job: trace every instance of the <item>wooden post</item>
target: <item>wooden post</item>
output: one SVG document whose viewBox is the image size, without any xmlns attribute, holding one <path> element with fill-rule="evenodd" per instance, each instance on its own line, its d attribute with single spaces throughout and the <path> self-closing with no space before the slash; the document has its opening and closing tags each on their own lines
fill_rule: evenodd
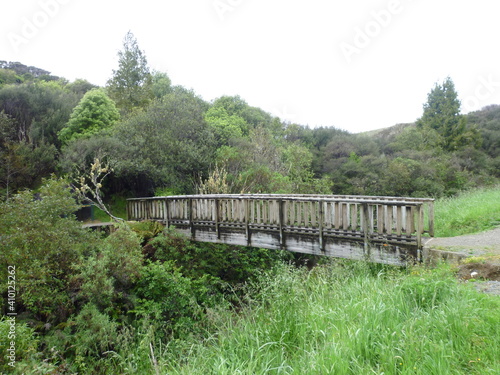
<svg viewBox="0 0 500 375">
<path fill-rule="evenodd" d="M 284 204 L 282 199 L 280 199 L 278 200 L 279 204 L 279 230 L 280 248 L 283 249 L 284 249 L 284 234 L 283 230 L 284 222 L 284 209 L 283 204 Z"/>
<path fill-rule="evenodd" d="M 193 199 L 189 197 L 188 202 L 188 217 L 191 234 L 191 237 L 194 241 L 195 237 L 195 231 L 193 221 L 194 217 L 193 213 L 194 213 L 193 203 Z"/>
<path fill-rule="evenodd" d="M 364 243 L 365 256 L 369 256 L 370 251 L 369 242 L 369 227 L 370 223 L 369 212 L 369 207 L 368 203 L 362 203 L 362 208 L 363 218 L 362 223 L 363 227 Z"/>
<path fill-rule="evenodd" d="M 165 224 L 167 228 L 170 226 L 169 209 L 168 200 L 166 199 L 164 199 L 164 216 Z"/>
<path fill-rule="evenodd" d="M 422 235 L 424 228 L 424 221 L 423 208 L 421 204 L 420 204 L 416 206 L 417 214 L 416 234 L 417 240 L 417 257 L 419 262 L 422 262 Z"/>
<path fill-rule="evenodd" d="M 219 201 L 216 197 L 214 200 L 215 208 L 215 227 L 217 239 L 220 239 L 220 235 L 219 220 L 219 213 L 220 215 L 219 208 Z"/>
<path fill-rule="evenodd" d="M 434 237 L 434 202 L 430 201 L 432 202 L 427 203 L 429 204 L 429 211 L 428 215 L 429 215 L 428 219 L 429 227 L 429 235 L 430 237 Z"/>
<path fill-rule="evenodd" d="M 245 199 L 244 202 L 244 217 L 245 227 L 245 231 L 247 242 L 247 246 L 251 246 L 251 236 L 250 227 L 249 223 L 250 219 L 249 199 Z"/>
<path fill-rule="evenodd" d="M 320 251 L 323 252 L 325 251 L 324 244 L 323 231 L 324 211 L 323 206 L 324 202 L 320 200 L 318 201 L 319 209 L 318 225 L 319 235 L 319 241 Z"/>
</svg>

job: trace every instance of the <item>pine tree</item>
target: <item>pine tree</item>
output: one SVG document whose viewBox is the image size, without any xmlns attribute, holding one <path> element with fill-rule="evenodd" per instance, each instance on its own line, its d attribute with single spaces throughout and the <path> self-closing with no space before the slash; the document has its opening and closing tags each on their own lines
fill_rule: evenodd
<svg viewBox="0 0 500 375">
<path fill-rule="evenodd" d="M 124 113 L 129 113 L 138 108 L 145 108 L 153 96 L 152 87 L 152 78 L 145 54 L 139 49 L 136 38 L 129 30 L 124 39 L 123 46 L 123 50 L 118 52 L 119 60 L 119 66 L 118 70 L 113 70 L 113 76 L 107 83 L 107 87 L 109 95 Z"/>
<path fill-rule="evenodd" d="M 453 151 L 468 145 L 477 146 L 480 139 L 479 134 L 476 129 L 467 126 L 466 117 L 460 113 L 461 104 L 454 84 L 450 77 L 447 77 L 442 85 L 436 83 L 435 87 L 431 91 L 428 95 L 428 101 L 423 105 L 424 111 L 422 116 L 417 122 L 418 127 L 427 137 L 438 138 L 429 140 L 429 144 L 437 144 L 447 151 Z"/>
</svg>

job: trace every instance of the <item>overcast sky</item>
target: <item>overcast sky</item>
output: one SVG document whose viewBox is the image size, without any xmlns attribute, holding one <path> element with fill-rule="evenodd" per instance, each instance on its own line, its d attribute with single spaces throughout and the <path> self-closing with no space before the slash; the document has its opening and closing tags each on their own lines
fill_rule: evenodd
<svg viewBox="0 0 500 375">
<path fill-rule="evenodd" d="M 422 106 L 435 83 L 451 77 L 460 96 L 464 114 L 490 104 L 500 104 L 500 21 L 500 2 L 496 0 L 371 0 L 163 0 L 159 1 L 97 0 L 1 0 L 0 60 L 15 61 L 41 68 L 68 79 L 84 78 L 95 84 L 104 85 L 117 67 L 117 53 L 122 47 L 123 39 L 128 30 L 133 32 L 146 55 L 151 69 L 166 72 L 174 83 L 192 89 L 208 102 L 223 95 L 239 95 L 251 105 L 259 107 L 288 121 L 311 126 L 335 126 L 355 133 L 415 121 L 422 113 Z"/>
</svg>

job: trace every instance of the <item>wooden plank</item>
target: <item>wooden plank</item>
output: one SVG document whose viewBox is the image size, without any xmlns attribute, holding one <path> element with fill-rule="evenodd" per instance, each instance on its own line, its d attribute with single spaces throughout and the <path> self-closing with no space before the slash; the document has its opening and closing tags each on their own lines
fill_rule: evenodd
<svg viewBox="0 0 500 375">
<path fill-rule="evenodd" d="M 244 207 L 245 227 L 245 234 L 247 242 L 247 246 L 250 246 L 251 240 L 251 236 L 249 223 L 250 217 L 250 200 L 245 200 L 243 201 Z"/>
<path fill-rule="evenodd" d="M 296 224 L 296 206 L 295 208 L 296 202 L 292 201 L 287 201 L 287 205 L 289 206 L 290 224 L 291 226 L 295 226 Z"/>
<path fill-rule="evenodd" d="M 385 205 L 377 205 L 377 231 L 379 234 L 383 234 L 385 229 L 385 214 L 384 216 Z"/>
<path fill-rule="evenodd" d="M 349 215 L 348 212 L 349 208 L 349 204 L 347 203 L 343 203 L 342 205 L 341 203 L 342 213 L 342 229 L 346 231 L 349 229 L 349 218 L 348 220 Z"/>
<path fill-rule="evenodd" d="M 218 199 L 214 199 L 215 207 L 215 225 L 216 235 L 219 240 L 220 238 L 220 207 L 219 207 L 221 203 Z"/>
<path fill-rule="evenodd" d="M 412 207 L 410 207 L 406 206 L 405 209 L 405 220 L 406 218 L 405 231 L 406 235 L 409 236 L 413 233 L 414 222 L 413 217 Z"/>
<path fill-rule="evenodd" d="M 422 249 L 422 236 L 424 229 L 424 213 L 422 205 L 420 205 L 416 207 L 417 215 L 417 226 L 416 231 L 417 243 L 417 247 L 418 249 Z M 423 259 L 419 259 L 420 262 Z"/>
<path fill-rule="evenodd" d="M 269 222 L 269 202 L 265 200 L 263 201 L 262 202 L 262 223 L 264 224 L 268 224 Z"/>
<path fill-rule="evenodd" d="M 323 232 L 324 212 L 324 206 L 322 201 L 318 202 L 318 214 L 319 216 L 318 221 L 319 241 L 320 250 L 323 252 L 324 250 L 324 241 Z"/>
<path fill-rule="evenodd" d="M 261 210 L 261 203 L 260 201 L 256 201 L 256 205 L 255 203 L 256 209 L 255 215 L 256 223 L 258 224 L 262 224 L 262 220 L 260 212 Z"/>
<path fill-rule="evenodd" d="M 434 237 L 434 224 L 435 220 L 434 215 L 434 203 L 432 202 L 430 202 L 427 204 L 428 208 L 428 226 L 429 224 L 428 230 L 429 236 Z"/>
<path fill-rule="evenodd" d="M 364 249 L 368 254 L 369 248 L 369 234 L 370 236 L 369 229 L 369 207 L 367 203 L 364 203 L 360 206 L 362 206 L 362 212 L 361 210 L 362 216 L 362 227 L 364 242 Z"/>
<path fill-rule="evenodd" d="M 333 206 L 334 208 L 334 225 L 335 229 L 340 229 L 341 220 L 340 217 L 340 204 L 339 202 L 335 202 Z"/>
<path fill-rule="evenodd" d="M 396 209 L 396 232 L 397 236 L 401 236 L 402 232 L 403 222 L 402 208 L 401 206 L 397 206 Z"/>
<path fill-rule="evenodd" d="M 351 218 L 351 229 L 352 231 L 356 231 L 358 230 L 358 226 L 360 226 L 360 222 L 358 220 L 358 204 L 354 204 L 352 205 Z"/>
<path fill-rule="evenodd" d="M 283 200 L 279 200 L 279 234 L 280 248 L 283 249 L 284 249 L 284 230 L 283 232 L 284 224 L 284 213 Z"/>
<path fill-rule="evenodd" d="M 386 206 L 387 208 L 387 217 L 385 227 L 386 233 L 391 234 L 393 233 L 393 206 Z"/>
<path fill-rule="evenodd" d="M 309 215 L 310 219 L 310 227 L 315 228 L 317 225 L 317 205 L 313 202 L 308 202 Z"/>
<path fill-rule="evenodd" d="M 324 202 L 324 210 L 325 208 L 324 215 L 324 228 L 331 229 L 332 225 L 332 206 L 331 202 Z"/>
<path fill-rule="evenodd" d="M 166 227 L 168 228 L 170 225 L 170 215 L 169 204 L 170 200 L 166 200 L 168 199 L 164 200 L 165 208 L 165 215 Z"/>
<path fill-rule="evenodd" d="M 233 199 L 231 200 L 230 201 L 230 216 L 229 220 L 230 222 L 234 222 L 238 221 L 237 218 L 237 210 L 236 203 L 234 199 Z"/>
<path fill-rule="evenodd" d="M 296 220 L 297 226 L 302 226 L 302 211 L 301 202 L 297 202 L 295 201 L 292 203 L 294 203 L 296 215 Z"/>
<path fill-rule="evenodd" d="M 191 235 L 191 239 L 193 239 L 194 241 L 195 236 L 195 232 L 193 220 L 194 218 L 194 212 L 193 199 L 189 199 L 188 204 L 188 217 Z"/>
</svg>

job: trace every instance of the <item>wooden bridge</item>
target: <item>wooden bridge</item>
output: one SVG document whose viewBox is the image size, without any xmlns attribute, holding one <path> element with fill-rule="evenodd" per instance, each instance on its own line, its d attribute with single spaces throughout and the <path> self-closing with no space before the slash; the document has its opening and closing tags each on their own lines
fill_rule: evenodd
<svg viewBox="0 0 500 375">
<path fill-rule="evenodd" d="M 135 221 L 148 220 L 159 221 L 168 226 L 173 226 L 193 240 L 198 241 L 230 244 L 275 249 L 281 249 L 303 253 L 355 259 L 402 266 L 409 262 L 422 260 L 422 249 L 427 237 L 434 236 L 434 199 L 360 196 L 312 195 L 275 195 L 253 194 L 249 195 L 199 195 L 171 196 L 129 199 L 127 203 L 128 219 Z"/>
</svg>

